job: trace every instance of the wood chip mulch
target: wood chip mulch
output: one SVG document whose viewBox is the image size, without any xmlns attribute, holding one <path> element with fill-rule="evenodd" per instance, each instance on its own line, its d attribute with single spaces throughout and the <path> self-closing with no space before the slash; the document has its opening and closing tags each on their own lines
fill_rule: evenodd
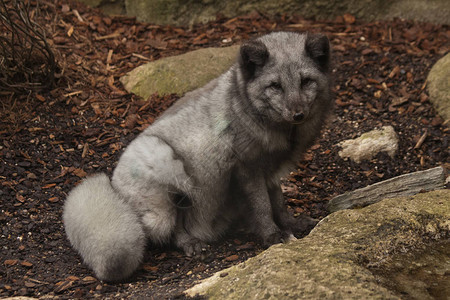
<svg viewBox="0 0 450 300">
<path fill-rule="evenodd" d="M 104 171 L 110 174 L 125 146 L 179 97 L 174 95 L 163 97 L 155 95 L 145 100 L 126 92 L 119 82 L 120 76 L 146 62 L 204 47 L 223 47 L 275 30 L 325 32 L 333 43 L 336 104 L 335 112 L 321 138 L 304 156 L 290 176 L 283 180 L 283 188 L 290 210 L 296 214 L 304 213 L 320 219 L 326 216 L 325 203 L 338 194 L 402 174 L 442 165 L 449 167 L 449 127 L 436 113 L 429 101 L 426 86 L 426 77 L 432 65 L 450 50 L 450 26 L 400 20 L 366 23 L 347 15 L 328 22 L 307 20 L 300 17 L 281 16 L 271 17 L 256 13 L 229 19 L 218 16 L 216 21 L 187 28 L 140 23 L 130 17 L 111 17 L 72 1 L 41 1 L 40 12 L 34 18 L 48 31 L 48 40 L 55 51 L 59 66 L 56 85 L 50 90 L 21 95 L 0 91 L 0 297 L 17 296 L 53 296 L 63 299 L 95 297 L 124 298 L 130 297 L 182 299 L 181 292 L 199 279 L 258 254 L 263 250 L 257 240 L 240 234 L 233 234 L 212 246 L 213 256 L 203 261 L 187 258 L 175 248 L 149 249 L 143 266 L 127 283 L 111 284 L 98 281 L 71 247 L 65 236 L 61 216 L 63 202 L 69 190 L 88 174 Z M 399 150 L 394 159 L 382 153 L 371 160 L 357 164 L 339 158 L 337 143 L 384 125 L 392 125 L 398 133 L 400 141 Z"/>
</svg>

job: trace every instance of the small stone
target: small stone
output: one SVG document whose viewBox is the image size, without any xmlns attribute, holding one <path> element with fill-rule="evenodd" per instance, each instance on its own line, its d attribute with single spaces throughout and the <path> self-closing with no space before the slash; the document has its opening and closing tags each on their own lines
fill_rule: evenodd
<svg viewBox="0 0 450 300">
<path fill-rule="evenodd" d="M 343 148 L 339 153 L 340 158 L 349 158 L 359 164 L 363 160 L 369 160 L 380 152 L 386 152 L 389 156 L 393 157 L 398 149 L 398 137 L 393 127 L 391 126 L 385 126 L 380 130 L 375 130 L 362 134 L 359 138 L 342 141 L 337 145 Z"/>
</svg>

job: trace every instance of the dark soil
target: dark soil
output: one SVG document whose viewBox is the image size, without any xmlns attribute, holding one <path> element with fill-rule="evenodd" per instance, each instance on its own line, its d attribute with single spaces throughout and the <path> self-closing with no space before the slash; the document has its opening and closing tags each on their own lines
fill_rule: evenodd
<svg viewBox="0 0 450 300">
<path fill-rule="evenodd" d="M 253 237 L 233 233 L 212 246 L 212 256 L 203 261 L 186 257 L 176 248 L 149 248 L 143 267 L 127 283 L 111 284 L 98 281 L 69 244 L 65 236 L 61 216 L 64 200 L 70 189 L 86 175 L 104 171 L 110 174 L 124 147 L 162 112 L 176 100 L 178 96 L 140 98 L 126 92 L 118 80 L 121 75 L 146 62 L 200 48 L 226 46 L 273 30 L 310 31 L 327 33 L 333 45 L 336 109 L 317 144 L 299 160 L 298 167 L 282 183 L 289 209 L 296 214 L 304 213 L 320 219 L 328 215 L 324 204 L 336 195 L 402 174 L 442 165 L 449 166 L 449 129 L 430 104 L 426 88 L 426 77 L 432 65 L 450 50 L 450 27 L 399 20 L 366 24 L 348 15 L 329 22 L 320 22 L 285 16 L 269 17 L 256 13 L 231 19 L 218 17 L 216 21 L 189 29 L 140 23 L 131 18 L 107 16 L 72 1 L 41 2 L 40 13 L 34 16 L 47 30 L 49 39 L 57 55 L 59 67 L 58 80 L 52 90 L 22 94 L 0 91 L 0 200 L 0 297 L 23 295 L 37 297 L 46 295 L 62 298 L 182 298 L 181 292 L 214 272 L 245 260 L 264 250 Z M 393 125 L 400 139 L 399 151 L 393 158 L 381 153 L 371 160 L 358 164 L 339 158 L 337 143 L 385 125 Z M 423 143 L 417 142 L 425 135 Z"/>
</svg>

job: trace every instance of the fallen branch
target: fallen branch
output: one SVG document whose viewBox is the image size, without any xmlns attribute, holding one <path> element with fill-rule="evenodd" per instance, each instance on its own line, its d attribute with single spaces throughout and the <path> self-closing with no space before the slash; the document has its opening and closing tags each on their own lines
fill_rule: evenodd
<svg viewBox="0 0 450 300">
<path fill-rule="evenodd" d="M 428 133 L 427 134 L 427 130 L 425 130 L 424 134 L 420 137 L 414 148 L 415 149 L 416 149 L 420 148 L 423 143 L 424 142 L 426 138 Z"/>
<path fill-rule="evenodd" d="M 95 37 L 95 40 L 99 41 L 102 40 L 115 38 L 120 36 L 120 33 L 116 32 L 108 35 L 103 36 L 99 36 Z"/>
<path fill-rule="evenodd" d="M 427 191 L 445 188 L 445 169 L 442 167 L 437 167 L 427 170 L 406 174 L 373 184 L 366 187 L 349 192 L 343 194 L 335 197 L 329 201 L 327 208 L 331 213 L 339 210 L 353 208 L 360 208 L 377 202 L 383 199 L 404 196 L 410 196 L 418 193 L 422 191 Z"/>
</svg>

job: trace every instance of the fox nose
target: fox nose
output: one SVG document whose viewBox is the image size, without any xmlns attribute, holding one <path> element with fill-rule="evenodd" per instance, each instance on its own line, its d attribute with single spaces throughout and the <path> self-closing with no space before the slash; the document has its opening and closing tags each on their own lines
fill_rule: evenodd
<svg viewBox="0 0 450 300">
<path fill-rule="evenodd" d="M 293 115 L 293 120 L 297 122 L 299 122 L 303 120 L 305 115 L 304 114 L 303 112 L 298 112 Z"/>
</svg>

